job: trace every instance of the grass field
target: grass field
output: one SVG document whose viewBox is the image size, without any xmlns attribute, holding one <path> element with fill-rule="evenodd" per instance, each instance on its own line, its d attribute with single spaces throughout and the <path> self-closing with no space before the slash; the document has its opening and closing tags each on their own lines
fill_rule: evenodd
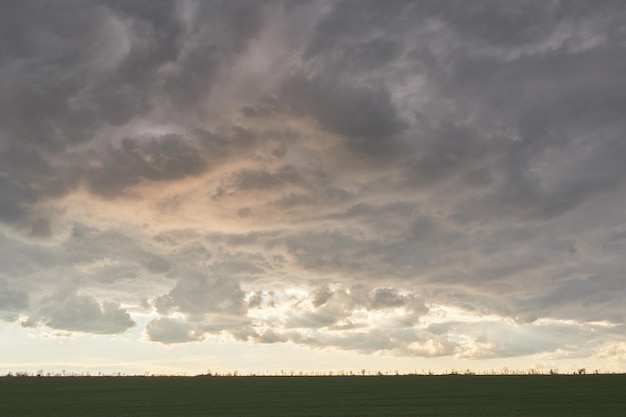
<svg viewBox="0 0 626 417">
<path fill-rule="evenodd" d="M 626 416 L 626 375 L 541 375 L 537 376 L 407 376 L 361 377 L 114 377 L 18 378 L 0 378 L 0 417 L 35 416 L 39 417 L 140 416 L 337 416 L 534 416 Z"/>
</svg>

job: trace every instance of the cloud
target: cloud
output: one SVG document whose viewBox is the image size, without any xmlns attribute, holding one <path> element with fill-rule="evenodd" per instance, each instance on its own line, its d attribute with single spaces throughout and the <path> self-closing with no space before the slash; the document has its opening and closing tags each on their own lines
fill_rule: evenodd
<svg viewBox="0 0 626 417">
<path fill-rule="evenodd" d="M 626 242 L 624 170 L 624 12 L 616 2 L 503 2 L 369 1 L 303 2 L 97 1 L 83 2 L 6 2 L 0 5 L 0 306 L 3 319 L 75 332 L 119 335 L 141 320 L 137 312 L 154 314 L 144 337 L 158 343 L 208 342 L 214 334 L 245 347 L 277 343 L 411 357 L 446 357 L 472 360 L 600 351 L 619 358 L 621 335 L 612 327 L 594 326 L 594 322 L 624 323 L 622 275 Z"/>
<path fill-rule="evenodd" d="M 319 122 L 321 126 L 347 139 L 347 145 L 357 150 L 368 153 L 385 152 L 388 148 L 386 140 L 404 128 L 404 124 L 398 115 L 391 101 L 390 94 L 383 85 L 353 85 L 346 82 L 341 83 L 336 81 L 317 78 L 305 78 L 301 76 L 296 76 L 286 82 L 284 88 L 287 101 L 294 110 Z"/>
<path fill-rule="evenodd" d="M 598 354 L 598 356 L 603 357 L 610 358 L 611 360 L 615 360 L 619 362 L 626 362 L 626 344 L 623 342 L 618 342 L 614 343 L 611 343 L 604 347 L 602 349 Z"/>
<path fill-rule="evenodd" d="M 68 4 L 53 5 L 46 2 L 38 5 L 4 5 L 3 16 L 12 16 L 2 25 L 5 32 L 2 59 L 6 65 L 0 77 L 10 88 L 4 89 L 0 97 L 3 142 L 0 151 L 4 174 L 0 178 L 0 221 L 10 224 L 37 222 L 35 208 L 49 198 L 63 197 L 86 183 L 91 192 L 108 197 L 115 197 L 126 188 L 146 180 L 157 181 L 171 180 L 202 172 L 206 168 L 204 159 L 192 143 L 176 133 L 180 125 L 151 140 L 137 140 L 143 132 L 127 128 L 135 124 L 157 124 L 160 117 L 178 118 L 184 114 L 191 116 L 199 103 L 206 99 L 224 64 L 242 52 L 248 40 L 256 34 L 260 24 L 257 6 L 226 3 L 176 5 L 161 3 L 149 6 L 141 2 L 88 2 L 75 7 Z M 202 126 L 183 126 L 183 131 L 189 134 Z M 213 31 L 225 36 L 213 36 Z"/>
<path fill-rule="evenodd" d="M 239 190 L 260 189 L 265 189 L 279 187 L 290 184 L 297 184 L 302 181 L 300 175 L 294 167 L 290 165 L 282 166 L 274 172 L 269 172 L 261 170 L 249 170 L 245 169 L 235 173 L 232 177 L 231 180 Z"/>
<path fill-rule="evenodd" d="M 6 280 L 0 279 L 0 318 L 10 321 L 13 321 L 17 319 L 17 314 L 14 312 L 25 310 L 29 305 L 29 294 L 23 291 L 9 287 L 9 284 Z"/>
<path fill-rule="evenodd" d="M 207 164 L 195 145 L 180 135 L 167 134 L 160 137 L 146 140 L 137 140 L 125 138 L 119 148 L 109 148 L 104 157 L 96 155 L 86 155 L 89 164 L 85 169 L 85 177 L 89 190 L 95 194 L 113 198 L 123 192 L 125 188 L 138 184 L 144 181 L 165 181 L 178 179 L 204 172 L 207 168 Z"/>
<path fill-rule="evenodd" d="M 331 286 L 323 286 L 311 291 L 303 298 L 288 299 L 289 309 L 279 318 L 272 316 L 272 323 L 266 323 L 276 327 L 280 323 L 287 329 L 298 329 L 302 331 L 306 329 L 315 329 L 320 332 L 340 332 L 367 328 L 392 329 L 410 327 L 419 323 L 420 317 L 427 313 L 428 309 L 421 300 L 411 293 L 402 294 L 396 289 L 384 287 L 372 289 L 362 285 L 357 285 L 347 288 L 334 284 Z M 280 309 L 283 301 L 274 299 L 271 307 Z M 262 306 L 259 302 L 257 307 Z"/>
<path fill-rule="evenodd" d="M 153 319 L 146 327 L 146 334 L 149 340 L 154 342 L 158 342 L 166 344 L 194 342 L 205 340 L 203 333 L 192 329 L 186 321 L 166 318 Z"/>
<path fill-rule="evenodd" d="M 99 303 L 96 299 L 91 296 L 69 292 L 65 293 L 59 292 L 43 299 L 37 313 L 26 321 L 24 325 L 31 326 L 44 325 L 54 329 L 101 334 L 115 334 L 122 333 L 136 324 L 127 311 L 123 310 L 118 303 L 110 302 Z"/>
<path fill-rule="evenodd" d="M 235 278 L 211 277 L 198 271 L 188 269 L 173 272 L 180 275 L 175 285 L 167 294 L 156 297 L 152 302 L 160 317 L 151 321 L 146 328 L 146 335 L 150 341 L 168 344 L 175 343 L 183 343 L 204 340 L 206 333 L 218 334 L 227 331 L 239 340 L 246 340 L 251 336 L 256 336 L 256 332 L 249 328 L 250 321 L 247 315 L 248 307 L 254 306 L 254 302 L 246 302 L 244 298 L 245 294 Z"/>
<path fill-rule="evenodd" d="M 267 330 L 256 339 L 257 342 L 266 344 L 281 343 L 287 342 L 289 340 L 287 336 L 277 333 L 271 330 Z"/>
<path fill-rule="evenodd" d="M 167 294 L 156 298 L 154 303 L 159 313 L 166 314 L 173 312 L 179 312 L 188 314 L 194 317 L 199 317 L 211 313 L 226 313 L 236 315 L 245 315 L 246 307 L 244 300 L 245 293 L 241 290 L 238 282 L 232 279 L 220 277 L 211 278 L 190 272 L 179 279 L 173 289 Z"/>
<path fill-rule="evenodd" d="M 430 358 L 435 357 L 454 355 L 459 348 L 459 344 L 450 340 L 447 335 L 440 335 L 436 336 L 432 335 L 426 335 L 426 337 L 422 337 L 417 340 L 410 341 L 406 345 L 401 347 L 402 353 L 413 356 Z"/>
<path fill-rule="evenodd" d="M 371 304 L 372 308 L 376 309 L 393 307 L 397 307 L 405 305 L 405 297 L 399 294 L 396 289 L 388 288 L 380 288 L 375 290 L 372 297 Z"/>
<path fill-rule="evenodd" d="M 21 226 L 21 230 L 36 237 L 46 237 L 50 234 L 45 213 L 39 214 L 33 207 L 43 199 L 59 197 L 65 194 L 71 182 L 63 175 L 58 173 L 42 152 L 38 151 L 36 147 L 22 144 L 13 144 L 7 143 L 5 147 L 0 147 L 0 159 L 2 166 L 0 180 L 0 221 L 6 224 Z"/>
</svg>

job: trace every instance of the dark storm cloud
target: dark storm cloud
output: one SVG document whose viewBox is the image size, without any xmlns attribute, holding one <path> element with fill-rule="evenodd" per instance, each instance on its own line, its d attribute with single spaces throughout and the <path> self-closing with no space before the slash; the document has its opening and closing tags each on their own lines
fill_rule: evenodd
<svg viewBox="0 0 626 417">
<path fill-rule="evenodd" d="M 405 181 L 412 186 L 419 187 L 429 187 L 453 177 L 469 175 L 472 169 L 488 170 L 484 165 L 503 151 L 503 145 L 490 138 L 483 137 L 469 126 L 446 121 L 434 126 L 427 122 L 420 125 L 414 133 L 418 138 L 417 149 L 405 163 Z"/>
<path fill-rule="evenodd" d="M 2 85 L 0 96 L 1 145 L 0 220 L 9 224 L 21 224 L 24 231 L 33 228 L 33 235 L 46 235 L 31 208 L 51 198 L 62 196 L 81 185 L 80 177 L 85 177 L 90 190 L 98 194 L 113 196 L 141 180 L 167 180 L 197 173 L 203 169 L 203 159 L 189 143 L 167 135 L 148 143 L 137 144 L 132 136 L 120 145 L 108 144 L 101 134 L 134 121 L 155 116 L 174 121 L 198 116 L 198 106 L 208 95 L 220 69 L 244 50 L 247 43 L 260 29 L 259 4 L 231 2 L 191 3 L 118 1 L 20 2 L 10 1 L 2 4 L 2 37 L 0 81 Z M 86 171 L 75 168 L 86 160 L 92 164 Z M 192 132 L 201 127 L 196 123 L 186 127 Z M 81 149 L 76 144 L 91 144 Z"/>
<path fill-rule="evenodd" d="M 511 47 L 540 44 L 564 26 L 572 25 L 576 30 L 587 24 L 595 30 L 603 30 L 597 35 L 620 36 L 620 14 L 623 10 L 619 1 L 603 1 L 598 5 L 585 1 L 560 1 L 545 3 L 518 1 L 503 5 L 491 0 L 474 3 L 454 1 L 453 6 L 435 1 L 422 2 L 423 10 L 431 16 L 439 18 L 459 34 L 470 37 L 478 44 L 486 44 L 502 47 Z M 589 33 L 567 33 L 572 41 L 584 42 Z"/>
<path fill-rule="evenodd" d="M 0 148 L 0 171 L 2 175 L 0 179 L 0 221 L 10 224 L 18 224 L 26 221 L 33 216 L 30 206 L 44 198 L 52 198 L 64 194 L 68 188 L 67 178 L 55 171 L 53 167 L 35 147 L 18 144 L 8 144 L 4 149 Z"/>
<path fill-rule="evenodd" d="M 625 10 L 620 1 L 558 1 L 337 1 L 333 2 L 163 1 L 6 1 L 0 5 L 0 217 L 0 314 L 9 321 L 28 316 L 25 325 L 102 334 L 120 333 L 133 326 L 134 303 L 154 315 L 144 332 L 148 340 L 164 343 L 201 341 L 210 334 L 230 334 L 238 342 L 286 343 L 403 355 L 475 358 L 536 354 L 575 346 L 600 347 L 582 340 L 595 332 L 611 340 L 622 340 L 613 328 L 623 324 L 624 216 L 624 109 L 626 105 Z M 428 315 L 439 305 L 464 316 L 438 320 Z"/>
<path fill-rule="evenodd" d="M 568 166 L 546 167 L 544 176 L 534 172 L 532 168 L 548 162 L 550 156 L 561 154 L 570 157 L 578 153 L 589 152 L 584 141 L 595 141 L 595 151 L 588 155 L 595 160 L 593 153 L 601 154 L 605 146 L 614 150 L 612 134 L 606 131 L 608 126 L 614 131 L 623 127 L 619 114 L 624 98 L 619 87 L 623 81 L 619 75 L 625 63 L 619 58 L 621 46 L 615 41 L 624 35 L 615 30 L 620 12 L 610 3 L 581 16 L 579 9 L 589 3 L 570 5 L 559 3 L 547 10 L 544 6 L 530 5 L 496 8 L 489 12 L 484 5 L 468 6 L 471 11 L 454 20 L 450 15 L 441 14 L 443 20 L 457 31 L 467 31 L 477 36 L 474 47 L 443 54 L 447 71 L 429 72 L 429 80 L 440 87 L 438 91 L 442 98 L 453 98 L 458 104 L 453 105 L 454 111 L 474 114 L 477 119 L 473 126 L 480 133 L 482 123 L 511 123 L 511 132 L 496 133 L 500 138 L 498 146 L 504 151 L 500 166 L 488 166 L 504 176 L 503 186 L 495 188 L 491 207 L 506 206 L 512 202 L 516 209 L 535 212 L 529 215 L 539 218 L 560 215 L 610 186 L 623 172 L 598 173 L 568 172 Z M 519 28 L 517 38 L 481 36 L 481 30 L 497 30 L 499 23 L 492 20 L 499 14 L 509 16 Z M 479 46 L 492 47 L 495 41 L 538 50 L 513 58 L 507 57 L 505 52 L 477 53 Z M 568 178 L 568 183 L 559 183 L 556 189 L 547 189 L 544 178 L 549 175 L 561 175 Z M 565 37 L 561 44 L 548 46 L 550 35 L 555 37 L 560 29 Z M 590 47 L 580 46 L 586 35 L 590 36 L 600 44 Z M 606 132 L 600 137 L 591 138 L 599 128 Z M 488 20 L 479 24 L 471 22 L 478 17 Z M 530 19 L 538 11 L 541 19 Z M 551 21 L 559 23 L 550 28 Z M 609 30 L 599 29 L 606 24 Z M 471 102 L 472 108 L 465 108 Z"/>
<path fill-rule="evenodd" d="M 616 178 L 624 177 L 624 173 L 604 151 L 620 147 L 607 129 L 620 129 L 624 126 L 619 115 L 623 99 L 617 91 L 622 81 L 619 76 L 623 62 L 614 61 L 616 53 L 608 47 L 573 54 L 560 51 L 543 53 L 541 57 L 524 57 L 506 64 L 488 63 L 480 72 L 491 71 L 495 73 L 482 79 L 467 78 L 466 70 L 458 70 L 464 79 L 450 88 L 454 93 L 463 95 L 466 87 L 470 89 L 470 97 L 479 89 L 485 101 L 482 109 L 514 121 L 516 130 L 509 142 L 497 145 L 504 151 L 499 166 L 490 166 L 494 171 L 503 175 L 504 181 L 495 191 L 493 203 L 503 205 L 512 202 L 518 209 L 535 211 L 531 216 L 542 217 L 557 215 L 575 207 L 596 194 L 615 184 Z M 593 165 L 603 157 L 606 164 L 598 171 L 585 171 L 587 162 Z M 545 166 L 544 175 L 533 171 L 534 166 L 555 162 L 563 165 Z M 564 158 L 581 158 L 586 158 L 569 166 L 564 164 Z M 518 102 L 508 103 L 507 97 L 524 97 Z M 606 130 L 601 137 L 595 136 L 599 129 Z M 591 149 L 588 142 L 593 140 L 594 145 Z M 608 63 L 598 67 L 597 62 Z"/>
<path fill-rule="evenodd" d="M 404 124 L 397 113 L 391 101 L 389 93 L 383 85 L 361 85 L 350 83 L 347 79 L 338 81 L 334 79 L 312 78 L 306 78 L 302 76 L 295 76 L 286 82 L 285 89 L 287 101 L 295 111 L 311 117 L 318 122 L 325 128 L 347 139 L 348 146 L 367 153 L 385 152 L 389 148 L 384 142 L 404 128 Z"/>
<path fill-rule="evenodd" d="M 344 1 L 332 4 L 332 10 L 320 19 L 303 55 L 305 59 L 322 67 L 331 66 L 339 71 L 344 70 L 351 71 L 360 69 L 366 72 L 391 62 L 397 57 L 401 46 L 394 44 L 402 32 L 415 23 L 421 21 L 420 14 L 414 10 L 421 4 L 415 2 L 405 1 L 389 1 L 383 5 L 375 1 Z"/>
<path fill-rule="evenodd" d="M 463 174 L 469 166 L 482 170 L 491 169 L 506 176 L 506 181 L 498 193 L 504 201 L 519 196 L 521 204 L 532 203 L 548 215 L 557 214 L 577 205 L 615 176 L 587 181 L 580 179 L 556 199 L 558 208 L 527 178 L 529 170 L 553 149 L 570 150 L 580 145 L 570 140 L 575 128 L 579 131 L 582 119 L 586 130 L 618 122 L 623 95 L 620 88 L 623 62 L 617 40 L 625 35 L 618 30 L 621 13 L 617 4 L 606 2 L 596 9 L 585 2 L 544 4 L 518 2 L 508 5 L 497 5 L 487 2 L 473 4 L 455 3 L 455 7 L 435 2 L 395 2 L 386 10 L 371 4 L 343 2 L 336 5 L 319 26 L 308 55 L 331 70 L 347 66 L 334 63 L 334 57 L 345 55 L 364 34 L 365 28 L 383 28 L 387 38 L 408 31 L 408 22 L 419 23 L 431 19 L 443 23 L 434 31 L 449 38 L 449 47 L 445 48 L 433 37 L 418 39 L 415 48 L 429 53 L 418 53 L 414 69 L 426 77 L 431 93 L 425 109 L 427 119 L 444 117 L 445 124 L 433 131 L 416 131 L 414 161 L 409 165 L 417 182 Z M 514 130 L 504 136 L 488 127 L 487 122 L 494 125 L 511 123 Z M 469 128 L 449 118 L 465 118 L 469 115 L 479 116 Z M 507 55 L 505 47 L 520 48 L 521 55 Z M 592 38 L 599 45 L 583 46 L 586 38 Z M 384 77 L 388 73 L 381 71 L 378 76 Z M 364 70 L 371 75 L 376 71 Z"/>
<path fill-rule="evenodd" d="M 134 185 L 142 181 L 164 181 L 182 178 L 203 172 L 207 168 L 207 164 L 195 145 L 180 135 L 169 134 L 161 137 L 151 139 L 144 141 L 127 138 L 123 140 L 119 148 L 109 148 L 104 156 L 96 154 L 85 156 L 93 159 L 99 163 L 94 167 L 86 167 L 86 181 L 90 190 L 95 194 L 107 196 L 116 196 L 126 187 Z"/>
<path fill-rule="evenodd" d="M 2 70 L 0 76 L 3 87 L 0 96 L 1 121 L 6 133 L 10 135 L 12 140 L 31 143 L 42 148 L 54 150 L 62 148 L 66 141 L 73 142 L 89 140 L 94 128 L 99 122 L 96 116 L 86 108 L 76 108 L 72 102 L 72 97 L 79 93 L 91 76 L 87 67 L 92 55 L 91 48 L 97 40 L 99 29 L 104 29 L 109 17 L 107 11 L 93 3 L 76 1 L 59 4 L 52 2 L 19 2 L 9 1 L 2 4 Z"/>
<path fill-rule="evenodd" d="M 170 115 L 177 118 L 184 117 L 186 112 L 195 114 L 201 101 L 206 98 L 212 87 L 219 70 L 245 48 L 247 41 L 257 33 L 261 25 L 259 4 L 225 1 L 176 3 L 165 1 L 152 2 L 138 1 L 112 1 L 104 3 L 120 18 L 130 21 L 129 29 L 139 42 L 132 43 L 126 58 L 109 84 L 115 84 L 119 81 L 148 100 L 156 93 L 160 101 L 154 105 L 165 105 L 168 111 L 178 113 Z M 123 92 L 119 99 L 123 99 L 129 95 Z"/>
</svg>

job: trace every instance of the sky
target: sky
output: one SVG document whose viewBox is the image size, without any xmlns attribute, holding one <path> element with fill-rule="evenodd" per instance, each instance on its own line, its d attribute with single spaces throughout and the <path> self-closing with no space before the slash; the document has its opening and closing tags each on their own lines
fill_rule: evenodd
<svg viewBox="0 0 626 417">
<path fill-rule="evenodd" d="M 623 1 L 206 1 L 10 0 L 0 2 L 0 371 L 174 373 L 375 370 L 420 371 L 530 369 L 625 371 L 626 359 L 626 8 Z"/>
</svg>

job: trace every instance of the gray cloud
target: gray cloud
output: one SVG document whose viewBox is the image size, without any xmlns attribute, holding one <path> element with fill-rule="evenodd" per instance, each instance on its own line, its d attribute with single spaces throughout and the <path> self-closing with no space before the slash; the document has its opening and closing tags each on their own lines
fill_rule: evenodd
<svg viewBox="0 0 626 417">
<path fill-rule="evenodd" d="M 165 314 L 176 311 L 189 314 L 193 317 L 197 317 L 211 313 L 227 313 L 237 315 L 245 314 L 246 306 L 243 299 L 244 294 L 237 281 L 223 277 L 211 278 L 205 277 L 190 271 L 186 273 L 184 277 L 180 278 L 174 288 L 166 295 L 158 297 L 154 302 L 158 312 Z"/>
<path fill-rule="evenodd" d="M 248 170 L 246 169 L 235 173 L 230 181 L 234 184 L 235 187 L 241 190 L 258 189 L 265 189 L 279 187 L 291 184 L 298 184 L 302 182 L 302 178 L 295 168 L 289 164 L 285 166 L 281 167 L 274 172 L 270 172 L 261 170 Z"/>
<path fill-rule="evenodd" d="M 200 173 L 207 169 L 206 162 L 194 144 L 177 135 L 170 134 L 157 138 L 152 138 L 146 141 L 135 140 L 128 138 L 124 139 L 119 148 L 109 148 L 105 157 L 99 157 L 94 153 L 92 160 L 99 161 L 95 167 L 86 167 L 86 181 L 90 190 L 94 193 L 105 196 L 115 196 L 122 192 L 124 188 L 145 181 L 164 181 L 176 179 Z M 91 155 L 85 155 L 89 160 Z"/>
<path fill-rule="evenodd" d="M 48 2 L 30 3 L 9 2 L 3 5 L 3 42 L 1 59 L 4 63 L 0 78 L 5 87 L 0 95 L 0 119 L 2 123 L 0 154 L 4 174 L 0 178 L 0 221 L 10 224 L 22 224 L 26 230 L 36 218 L 32 207 L 50 198 L 60 197 L 83 185 L 83 178 L 94 193 L 111 197 L 143 180 L 168 180 L 199 173 L 205 168 L 204 159 L 192 143 L 175 134 L 140 143 L 133 137 L 124 140 L 120 146 L 107 144 L 110 139 L 118 140 L 114 129 L 156 116 L 173 120 L 195 116 L 198 103 L 206 100 L 220 68 L 243 51 L 248 40 L 256 34 L 260 24 L 258 6 L 228 2 L 194 3 L 176 5 L 168 2 L 70 2 L 61 5 Z M 182 129 L 191 132 L 202 127 L 190 124 Z M 90 143 L 84 150 L 76 145 Z M 75 169 L 85 162 L 89 164 L 82 169 Z"/>
<path fill-rule="evenodd" d="M 317 334 L 310 336 L 305 336 L 302 340 L 298 340 L 299 343 L 310 344 L 317 347 L 330 346 L 335 346 L 347 350 L 353 350 L 362 353 L 372 353 L 384 350 L 388 350 L 393 348 L 393 343 L 385 332 L 377 330 L 371 330 L 367 332 L 358 332 L 353 334 L 343 335 L 325 335 Z"/>
<path fill-rule="evenodd" d="M 374 293 L 372 299 L 372 307 L 375 309 L 383 308 L 405 306 L 405 297 L 399 294 L 397 290 L 389 288 L 378 288 Z"/>
<path fill-rule="evenodd" d="M 136 324 L 127 311 L 121 309 L 119 304 L 111 302 L 100 303 L 94 298 L 88 295 L 77 294 L 73 292 L 66 293 L 60 292 L 44 299 L 37 314 L 27 319 L 26 326 L 42 324 L 54 329 L 103 334 L 117 334 L 125 331 Z"/>
<path fill-rule="evenodd" d="M 0 311 L 4 313 L 7 312 L 19 311 L 24 309 L 28 307 L 29 303 L 29 297 L 28 293 L 15 289 L 9 287 L 9 283 L 5 279 L 0 279 Z"/>
<path fill-rule="evenodd" d="M 35 235 L 46 235 L 45 224 L 46 218 L 37 218 L 37 213 L 32 207 L 44 199 L 58 197 L 65 194 L 72 181 L 62 174 L 56 172 L 53 166 L 37 148 L 28 145 L 12 144 L 3 141 L 6 146 L 0 147 L 0 160 L 2 164 L 0 180 L 0 221 L 14 225 L 21 225 L 22 230 L 31 232 Z"/>
<path fill-rule="evenodd" d="M 286 100 L 295 111 L 316 120 L 323 127 L 347 139 L 347 144 L 350 148 L 367 153 L 386 153 L 389 149 L 388 140 L 395 134 L 401 131 L 405 126 L 394 107 L 387 89 L 382 84 L 368 85 L 356 85 L 347 81 L 328 80 L 318 77 L 306 78 L 302 76 L 295 76 L 286 82 L 284 87 Z"/>
<path fill-rule="evenodd" d="M 403 308 L 407 311 L 402 314 L 395 313 L 392 319 L 386 321 L 388 326 L 393 328 L 409 327 L 419 322 L 419 318 L 429 310 L 414 293 L 402 294 L 395 288 L 384 287 L 372 289 L 363 285 L 356 285 L 348 289 L 344 288 L 332 289 L 328 286 L 319 288 L 310 293 L 310 299 L 313 309 L 302 309 L 296 304 L 293 309 L 287 316 L 285 327 L 291 329 L 303 328 L 310 329 L 317 329 L 326 328 L 330 330 L 344 330 L 369 327 L 371 325 L 365 321 L 357 322 L 352 316 L 360 309 L 365 309 L 372 312 L 381 311 L 387 311 L 398 308 Z"/>
<path fill-rule="evenodd" d="M 202 341 L 204 337 L 203 333 L 192 329 L 190 325 L 184 321 L 180 320 L 165 318 L 161 318 L 150 321 L 146 328 L 146 334 L 149 340 L 166 344 L 179 343 L 185 343 L 189 342 Z"/>
<path fill-rule="evenodd" d="M 287 342 L 289 340 L 287 336 L 280 334 L 277 333 L 271 330 L 268 330 L 258 337 L 257 342 L 267 344 Z"/>
<path fill-rule="evenodd" d="M 285 343 L 405 356 L 483 358 L 598 351 L 623 340 L 623 280 L 626 219 L 619 208 L 626 204 L 623 111 L 626 105 L 624 11 L 620 2 L 372 1 L 305 2 L 189 1 L 5 1 L 0 8 L 0 315 L 9 321 L 29 316 L 26 325 L 100 334 L 118 334 L 133 326 L 135 311 L 154 311 L 144 337 L 165 344 L 203 341 L 212 335 L 232 336 L 237 343 Z M 433 317 L 435 310 L 454 317 Z"/>
</svg>

